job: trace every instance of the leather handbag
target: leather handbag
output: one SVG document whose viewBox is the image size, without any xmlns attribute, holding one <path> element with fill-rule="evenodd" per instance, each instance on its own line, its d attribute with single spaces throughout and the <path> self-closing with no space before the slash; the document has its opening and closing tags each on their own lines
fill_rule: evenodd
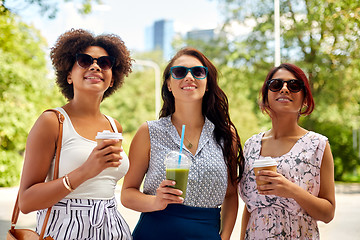
<svg viewBox="0 0 360 240">
<path fill-rule="evenodd" d="M 46 226 L 49 219 L 50 213 L 52 207 L 49 207 L 46 214 L 40 235 L 34 231 L 30 229 L 16 229 L 15 226 L 17 222 L 19 215 L 20 210 L 18 205 L 19 193 L 18 193 L 13 212 L 11 222 L 11 227 L 7 233 L 6 240 L 43 240 L 41 239 L 49 240 L 53 240 L 53 238 L 49 236 L 45 238 L 44 237 Z M 60 112 L 54 109 L 49 109 L 45 111 L 52 111 L 56 113 L 58 117 L 59 123 L 59 136 L 57 140 L 57 144 L 56 155 L 54 170 L 54 176 L 53 180 L 58 178 L 59 165 L 60 153 L 62 142 L 63 127 L 64 117 Z"/>
</svg>

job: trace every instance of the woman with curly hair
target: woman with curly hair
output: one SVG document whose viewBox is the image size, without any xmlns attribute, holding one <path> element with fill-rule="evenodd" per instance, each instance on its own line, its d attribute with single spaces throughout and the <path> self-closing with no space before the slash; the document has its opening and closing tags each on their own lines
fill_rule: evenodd
<svg viewBox="0 0 360 240">
<path fill-rule="evenodd" d="M 59 179 L 52 180 L 53 174 L 56 144 L 59 134 L 59 123 L 56 115 L 46 111 L 42 113 L 32 128 L 28 136 L 24 163 L 19 193 L 19 205 L 22 212 L 27 213 L 37 210 L 37 226 L 36 230 L 39 234 L 48 208 L 53 205 L 48 223 L 46 227 L 45 236 L 50 236 L 54 239 L 132 239 L 128 225 L 117 210 L 114 195 L 114 190 L 118 180 L 122 178 L 128 170 L 129 162 L 127 157 L 120 147 L 114 145 L 118 140 L 106 140 L 98 145 L 95 140 L 97 133 L 106 130 L 117 133 L 122 131 L 122 127 L 119 122 L 100 112 L 100 105 L 104 98 L 109 96 L 122 85 L 124 79 L 131 71 L 131 61 L 130 54 L 121 38 L 112 34 L 95 36 L 88 31 L 72 29 L 59 37 L 55 45 L 51 50 L 51 59 L 56 72 L 56 81 L 62 93 L 68 101 L 66 105 L 56 108 L 64 116 L 59 171 Z"/>
<path fill-rule="evenodd" d="M 191 48 L 184 48 L 177 53 L 168 64 L 163 74 L 162 97 L 164 101 L 159 120 L 148 121 L 141 126 L 132 141 L 129 152 L 130 168 L 124 180 L 121 197 L 123 205 L 131 209 L 142 212 L 140 219 L 133 233 L 133 240 L 142 239 L 153 240 L 170 239 L 174 240 L 181 239 L 229 239 L 236 220 L 238 205 L 237 187 L 238 167 L 240 176 L 243 159 L 240 141 L 237 131 L 229 116 L 227 97 L 218 85 L 218 74 L 214 65 L 198 50 Z M 165 180 L 165 169 L 164 160 L 167 153 L 173 150 L 179 151 L 182 125 L 186 126 L 183 151 L 192 162 L 189 174 L 185 200 L 181 196 L 181 190 L 169 187 L 175 185 L 175 181 Z M 140 186 L 145 176 L 143 192 L 140 192 Z"/>
</svg>

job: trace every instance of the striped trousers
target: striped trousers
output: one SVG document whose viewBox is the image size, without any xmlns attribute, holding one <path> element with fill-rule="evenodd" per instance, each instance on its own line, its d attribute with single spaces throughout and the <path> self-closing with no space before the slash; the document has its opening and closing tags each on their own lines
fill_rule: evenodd
<svg viewBox="0 0 360 240">
<path fill-rule="evenodd" d="M 76 199 L 63 199 L 52 207 L 52 208 L 45 232 L 45 237 L 50 236 L 56 240 L 68 240 L 73 239 L 90 240 L 130 240 L 132 239 L 129 227 L 117 209 L 117 204 L 115 198 L 108 200 Z M 47 209 L 37 211 L 37 223 L 36 232 L 40 233 L 43 224 Z"/>
</svg>

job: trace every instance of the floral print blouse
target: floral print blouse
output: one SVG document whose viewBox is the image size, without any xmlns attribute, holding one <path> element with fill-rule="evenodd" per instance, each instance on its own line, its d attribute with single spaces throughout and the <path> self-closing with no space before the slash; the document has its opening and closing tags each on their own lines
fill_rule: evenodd
<svg viewBox="0 0 360 240">
<path fill-rule="evenodd" d="M 280 197 L 273 195 L 262 195 L 258 194 L 253 167 L 254 159 L 263 158 L 260 154 L 261 150 L 261 141 L 264 133 L 260 133 L 247 140 L 244 146 L 245 165 L 244 169 L 244 173 L 239 185 L 241 197 L 245 203 L 247 208 L 251 215 L 247 226 L 245 239 L 319 239 L 319 232 L 316 220 L 307 214 L 294 199 Z M 320 169 L 323 155 L 328 139 L 324 136 L 314 132 L 309 131 L 296 142 L 289 152 L 279 157 L 275 158 L 278 164 L 277 171 L 291 181 L 295 183 L 313 195 L 317 196 L 320 188 Z"/>
</svg>

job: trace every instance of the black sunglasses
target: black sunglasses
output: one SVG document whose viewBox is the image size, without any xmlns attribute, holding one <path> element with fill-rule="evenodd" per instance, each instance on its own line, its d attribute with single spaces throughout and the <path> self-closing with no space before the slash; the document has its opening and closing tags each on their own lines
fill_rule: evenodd
<svg viewBox="0 0 360 240">
<path fill-rule="evenodd" d="M 170 70 L 171 74 L 174 79 L 183 79 L 188 73 L 190 71 L 192 75 L 195 79 L 205 79 L 208 73 L 208 68 L 203 66 L 196 66 L 189 68 L 182 66 L 174 66 L 170 68 Z"/>
<path fill-rule="evenodd" d="M 103 70 L 105 71 L 111 69 L 115 61 L 115 58 L 111 56 L 102 56 L 98 58 L 94 58 L 91 56 L 87 54 L 78 53 L 77 55 L 76 53 L 76 59 L 77 63 L 80 67 L 85 69 L 88 68 L 93 64 L 94 60 L 96 60 L 97 65 Z"/>
<path fill-rule="evenodd" d="M 272 80 L 268 80 L 267 85 L 270 91 L 275 92 L 280 91 L 283 87 L 284 83 L 288 84 L 287 85 L 288 90 L 291 92 L 296 93 L 300 91 L 304 88 L 304 84 L 302 81 L 295 79 L 293 79 L 285 81 L 281 79 L 270 79 Z"/>
</svg>

